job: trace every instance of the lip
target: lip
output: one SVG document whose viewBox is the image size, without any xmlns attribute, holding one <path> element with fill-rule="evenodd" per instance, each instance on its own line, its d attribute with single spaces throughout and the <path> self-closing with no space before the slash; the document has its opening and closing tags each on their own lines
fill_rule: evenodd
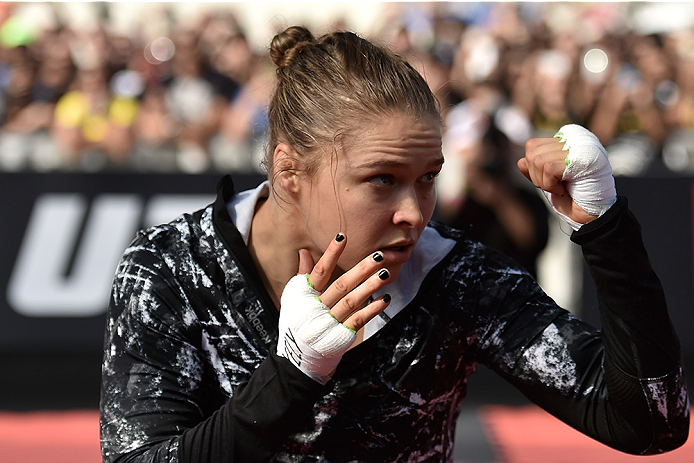
<svg viewBox="0 0 694 463">
<path fill-rule="evenodd" d="M 414 248 L 414 242 L 408 242 L 406 243 L 397 243 L 393 245 L 386 247 L 380 248 L 380 250 L 384 255 L 385 260 L 390 263 L 403 264 L 407 262 L 410 258 Z"/>
</svg>

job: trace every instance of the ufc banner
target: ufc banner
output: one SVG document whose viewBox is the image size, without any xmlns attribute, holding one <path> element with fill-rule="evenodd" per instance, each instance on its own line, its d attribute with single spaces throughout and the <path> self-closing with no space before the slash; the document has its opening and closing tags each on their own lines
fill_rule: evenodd
<svg viewBox="0 0 694 463">
<path fill-rule="evenodd" d="M 102 174 L 18 174 L 2 173 L 0 177 L 0 244 L 0 352 L 16 349 L 30 350 L 77 349 L 98 350 L 102 349 L 105 314 L 111 285 L 118 260 L 138 229 L 151 225 L 167 222 L 184 212 L 191 212 L 213 202 L 220 174 L 186 175 L 118 173 Z M 646 179 L 636 178 L 618 178 L 617 191 L 630 199 L 630 206 L 642 224 L 644 238 L 653 264 L 664 285 L 674 323 L 686 353 L 694 352 L 694 284 L 692 219 L 694 190 L 691 178 Z M 591 323 L 598 324 L 597 303 L 590 278 L 585 277 L 582 317 Z M 259 176 L 233 176 L 237 191 L 256 186 L 263 178 Z"/>
<path fill-rule="evenodd" d="M 101 349 L 108 297 L 116 266 L 125 249 L 140 228 L 169 221 L 182 213 L 195 211 L 212 202 L 216 194 L 216 185 L 222 175 L 106 174 L 22 174 L 0 174 L 0 215 L 2 222 L 0 229 L 0 291 L 0 350 L 17 349 L 76 348 Z M 259 176 L 240 176 L 233 179 L 237 190 L 253 187 L 263 179 Z"/>
</svg>

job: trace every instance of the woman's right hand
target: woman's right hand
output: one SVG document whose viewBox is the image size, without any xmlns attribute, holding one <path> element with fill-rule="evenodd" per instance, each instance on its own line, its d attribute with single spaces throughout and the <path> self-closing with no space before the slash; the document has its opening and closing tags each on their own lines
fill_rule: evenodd
<svg viewBox="0 0 694 463">
<path fill-rule="evenodd" d="M 357 331 L 386 308 L 391 296 L 387 295 L 366 304 L 370 297 L 390 281 L 389 271 L 382 267 L 383 256 L 379 251 L 364 259 L 354 267 L 329 284 L 338 260 L 345 247 L 347 241 L 344 235 L 338 235 L 315 265 L 307 249 L 300 251 L 299 273 L 286 284 L 281 299 L 277 354 L 288 359 L 303 372 L 322 384 L 327 383 L 342 357 L 355 341 Z"/>
</svg>

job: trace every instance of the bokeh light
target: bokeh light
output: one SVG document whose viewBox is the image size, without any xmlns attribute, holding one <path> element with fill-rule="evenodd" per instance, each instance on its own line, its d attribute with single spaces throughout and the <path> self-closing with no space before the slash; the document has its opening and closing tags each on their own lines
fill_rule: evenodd
<svg viewBox="0 0 694 463">
<path fill-rule="evenodd" d="M 583 62 L 585 67 L 589 72 L 594 73 L 601 73 L 607 70 L 609 62 L 608 56 L 606 52 L 599 48 L 594 48 L 589 50 L 585 53 Z"/>
</svg>

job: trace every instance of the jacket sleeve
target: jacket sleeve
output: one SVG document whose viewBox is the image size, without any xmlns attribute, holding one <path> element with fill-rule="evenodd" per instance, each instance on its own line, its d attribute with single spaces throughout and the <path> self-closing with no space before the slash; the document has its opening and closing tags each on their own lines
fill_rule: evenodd
<svg viewBox="0 0 694 463">
<path fill-rule="evenodd" d="M 665 452 L 681 446 L 687 439 L 689 424 L 689 401 L 682 366 L 679 342 L 670 321 L 662 287 L 650 264 L 641 236 L 639 224 L 628 209 L 626 199 L 621 198 L 606 214 L 572 234 L 572 240 L 580 245 L 597 290 L 602 327 L 599 331 L 562 310 L 527 278 L 521 277 L 492 301 L 489 312 L 494 313 L 497 329 L 490 329 L 483 354 L 484 362 L 507 379 L 538 405 L 582 432 L 614 448 L 633 454 L 652 454 Z"/>
<path fill-rule="evenodd" d="M 179 447 L 180 463 L 217 462 L 267 462 L 279 449 L 280 445 L 290 432 L 318 399 L 327 393 L 327 389 L 311 379 L 292 365 L 288 360 L 272 353 L 253 374 L 249 382 L 239 387 L 230 400 L 210 417 L 193 428 L 186 430 L 181 437 Z"/>
<path fill-rule="evenodd" d="M 601 340 L 604 347 L 603 371 L 608 395 L 616 414 L 632 424 L 632 431 L 644 442 L 650 439 L 649 445 L 643 449 L 633 449 L 642 454 L 660 453 L 678 447 L 686 441 L 689 424 L 689 402 L 681 358 L 680 344 L 669 317 L 663 288 L 651 265 L 642 239 L 640 226 L 628 207 L 626 198 L 620 198 L 601 221 L 583 227 L 572 235 L 572 240 L 581 245 L 585 260 L 596 286 L 600 311 L 602 330 Z"/>
<path fill-rule="evenodd" d="M 117 270 L 108 311 L 101 388 L 101 443 L 104 462 L 191 462 L 199 463 L 268 461 L 314 403 L 329 390 L 304 375 L 284 359 L 271 354 L 252 372 L 248 372 L 249 379 L 234 390 L 228 400 L 220 391 L 217 375 L 204 351 L 204 336 L 180 287 L 154 245 L 145 236 L 139 236 L 128 249 Z"/>
</svg>

